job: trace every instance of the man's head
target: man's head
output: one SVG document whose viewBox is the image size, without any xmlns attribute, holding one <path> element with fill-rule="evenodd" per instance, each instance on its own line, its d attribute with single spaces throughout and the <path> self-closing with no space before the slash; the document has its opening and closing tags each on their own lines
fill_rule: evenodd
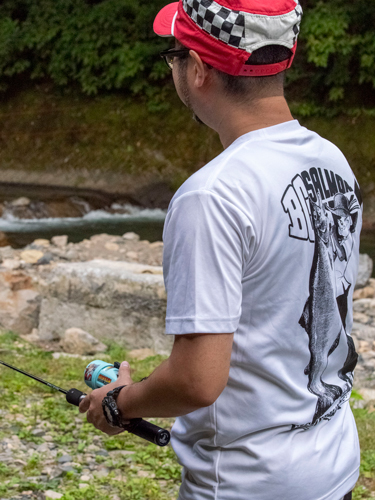
<svg viewBox="0 0 375 500">
<path fill-rule="evenodd" d="M 177 91 L 181 99 L 193 112 L 195 117 L 199 116 L 207 125 L 217 130 L 223 120 L 219 109 L 245 111 L 250 102 L 254 111 L 254 101 L 264 98 L 275 97 L 283 97 L 284 72 L 291 64 L 294 58 L 302 13 L 298 0 L 181 0 L 163 8 L 156 17 L 153 30 L 160 36 L 174 36 L 176 41 L 176 49 L 188 49 L 183 52 L 171 53 L 166 56 L 170 63 L 175 60 L 173 67 L 173 76 Z M 233 104 L 228 108 L 227 103 Z M 264 114 L 262 109 L 259 114 Z"/>
</svg>

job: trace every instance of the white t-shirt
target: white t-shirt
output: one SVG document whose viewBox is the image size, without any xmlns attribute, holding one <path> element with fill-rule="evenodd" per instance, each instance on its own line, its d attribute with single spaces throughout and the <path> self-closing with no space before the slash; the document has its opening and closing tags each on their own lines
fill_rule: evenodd
<svg viewBox="0 0 375 500">
<path fill-rule="evenodd" d="M 194 333 L 235 333 L 228 384 L 214 404 L 177 419 L 172 432 L 172 444 L 184 469 L 179 500 L 339 500 L 356 484 L 359 466 L 359 445 L 355 423 L 348 401 L 352 385 L 356 356 L 350 335 L 352 324 L 352 295 L 357 274 L 362 209 L 359 187 L 346 160 L 336 147 L 293 120 L 282 124 L 248 133 L 239 138 L 220 155 L 189 178 L 177 192 L 170 204 L 164 228 L 164 276 L 167 293 L 166 333 L 176 335 Z"/>
</svg>

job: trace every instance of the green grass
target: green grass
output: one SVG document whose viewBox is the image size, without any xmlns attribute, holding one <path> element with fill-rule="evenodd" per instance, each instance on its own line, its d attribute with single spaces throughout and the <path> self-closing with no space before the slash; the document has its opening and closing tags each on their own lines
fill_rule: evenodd
<svg viewBox="0 0 375 500">
<path fill-rule="evenodd" d="M 4 498 L 10 498 L 24 491 L 44 491 L 50 489 L 64 493 L 63 500 L 110 500 L 111 496 L 118 495 L 121 500 L 173 500 L 177 496 L 181 470 L 171 446 L 159 448 L 131 434 L 125 433 L 114 437 L 106 436 L 86 422 L 85 416 L 79 414 L 76 407 L 67 404 L 63 395 L 5 367 L 0 366 L 1 383 L 0 390 L 2 416 L 5 412 L 13 416 L 11 420 L 0 418 L 0 440 L 15 435 L 24 443 L 43 444 L 44 437 L 37 437 L 32 434 L 33 428 L 47 426 L 46 430 L 51 436 L 58 452 L 57 457 L 68 452 L 77 464 L 72 472 L 67 472 L 60 478 L 43 482 L 32 478 L 41 475 L 45 458 L 36 451 L 23 459 L 24 464 L 0 463 L 0 495 Z M 87 390 L 82 378 L 87 361 L 76 358 L 62 358 L 54 360 L 51 353 L 45 352 L 19 340 L 14 334 L 8 332 L 0 334 L 0 359 L 67 389 L 73 386 L 81 390 Z M 353 409 L 361 444 L 361 461 L 360 478 L 354 492 L 354 500 L 369 500 L 375 496 L 375 412 L 359 409 Z M 96 455 L 96 463 L 106 467 L 111 471 L 106 478 L 96 477 L 83 488 L 79 488 L 80 476 L 87 465 L 80 459 L 92 443 L 109 452 L 108 456 Z M 162 360 L 163 356 L 154 356 L 142 361 L 131 361 L 133 379 L 138 380 L 150 373 Z M 126 351 L 118 346 L 110 345 L 103 359 L 120 361 L 126 358 Z M 152 422 L 170 429 L 173 419 L 156 419 Z M 357 392 L 353 390 L 353 400 L 362 398 Z M 116 451 L 129 452 L 116 455 Z"/>
<path fill-rule="evenodd" d="M 110 475 L 104 478 L 97 477 L 84 488 L 78 488 L 79 478 L 86 464 L 80 464 L 60 478 L 45 482 L 33 480 L 33 476 L 40 476 L 44 461 L 43 456 L 36 451 L 29 457 L 25 456 L 25 465 L 0 463 L 0 495 L 4 498 L 9 498 L 23 491 L 44 491 L 48 489 L 64 493 L 63 500 L 110 500 L 111 495 L 118 494 L 121 499 L 142 500 L 171 500 L 176 497 L 180 478 L 180 468 L 171 447 L 159 448 L 131 434 L 125 433 L 119 436 L 111 437 L 105 435 L 86 422 L 86 415 L 80 415 L 76 407 L 67 404 L 63 395 L 24 376 L 0 365 L 1 378 L 0 397 L 2 414 L 7 413 L 11 415 L 11 421 L 0 418 L 0 440 L 15 435 L 24 443 L 42 444 L 45 437 L 37 437 L 32 434 L 33 429 L 47 424 L 47 432 L 51 435 L 58 451 L 57 458 L 64 453 L 69 453 L 75 462 L 79 462 L 79 457 L 94 443 L 101 448 L 110 451 L 123 450 L 135 453 L 118 457 L 96 455 L 96 461 L 98 465 L 102 464 L 111 470 Z M 75 358 L 67 358 L 53 359 L 52 354 L 37 349 L 8 332 L 0 335 L 1 360 L 47 380 L 65 389 L 73 387 L 86 391 L 83 376 L 87 361 Z M 132 361 L 133 379 L 138 380 L 149 374 L 164 358 L 160 356 L 154 356 L 142 361 Z M 106 354 L 100 357 L 109 360 L 121 360 L 126 358 L 126 351 L 117 346 L 109 346 Z M 155 419 L 153 422 L 166 428 L 171 428 L 172 419 Z M 138 477 L 138 471 L 148 471 L 147 477 Z M 121 481 L 116 477 L 120 472 L 123 477 Z"/>
</svg>

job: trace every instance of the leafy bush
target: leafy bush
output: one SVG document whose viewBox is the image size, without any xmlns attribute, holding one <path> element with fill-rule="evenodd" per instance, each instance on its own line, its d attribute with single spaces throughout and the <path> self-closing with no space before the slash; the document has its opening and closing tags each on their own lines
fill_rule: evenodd
<svg viewBox="0 0 375 500">
<path fill-rule="evenodd" d="M 327 108 L 353 115 L 358 115 L 361 107 L 375 107 L 374 93 L 375 81 L 375 3 L 362 0 L 351 1 L 345 0 L 332 0 L 328 2 L 309 0 L 303 1 L 305 14 L 302 25 L 299 47 L 295 66 L 290 74 L 290 84 L 299 96 L 299 100 L 304 103 L 301 107 L 301 114 L 305 116 L 317 114 L 327 114 Z"/>
<path fill-rule="evenodd" d="M 0 7 L 0 77 L 3 89 L 9 81 L 9 77 L 22 74 L 33 79 L 50 78 L 56 85 L 63 86 L 78 84 L 84 93 L 95 94 L 101 90 L 124 89 L 134 93 L 141 93 L 151 96 L 157 91 L 157 83 L 164 78 L 167 70 L 158 56 L 159 51 L 165 47 L 165 42 L 161 41 L 152 33 L 152 23 L 154 16 L 163 3 L 154 0 L 151 6 L 149 0 L 106 0 L 94 3 L 82 0 L 5 0 Z"/>
<path fill-rule="evenodd" d="M 157 53 L 167 46 L 168 42 L 156 36 L 152 30 L 154 15 L 168 0 L 37 0 L 3 0 L 0 6 L 0 90 L 16 84 L 15 76 L 26 81 L 48 79 L 60 87 L 77 87 L 85 94 L 94 95 L 100 92 L 122 90 L 132 95 L 138 94 L 146 97 L 159 107 L 166 99 L 170 78 L 166 78 L 168 71 Z M 320 0 L 300 0 L 305 11 L 296 61 L 288 79 L 291 95 L 295 103 L 295 110 L 304 116 L 323 114 L 330 116 L 340 111 L 355 116 L 362 113 L 362 108 L 375 109 L 375 3 L 367 0 L 332 0 L 328 2 Z"/>
</svg>

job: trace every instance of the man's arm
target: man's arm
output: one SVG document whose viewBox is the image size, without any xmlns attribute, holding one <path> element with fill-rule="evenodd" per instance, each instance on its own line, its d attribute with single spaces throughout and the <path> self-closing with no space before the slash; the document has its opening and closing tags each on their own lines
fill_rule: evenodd
<svg viewBox="0 0 375 500">
<path fill-rule="evenodd" d="M 213 404 L 224 389 L 228 379 L 233 339 L 233 334 L 193 334 L 176 336 L 171 355 L 151 374 L 149 378 L 139 383 L 131 383 L 129 366 L 120 368 L 118 380 L 114 383 L 93 391 L 80 405 L 80 412 L 88 411 L 88 420 L 104 432 L 113 433 L 113 429 L 108 427 L 104 419 L 101 403 L 108 391 L 120 385 L 127 385 L 120 393 L 117 400 L 117 404 L 124 419 L 159 417 L 172 417 L 184 415 L 200 408 Z"/>
</svg>

